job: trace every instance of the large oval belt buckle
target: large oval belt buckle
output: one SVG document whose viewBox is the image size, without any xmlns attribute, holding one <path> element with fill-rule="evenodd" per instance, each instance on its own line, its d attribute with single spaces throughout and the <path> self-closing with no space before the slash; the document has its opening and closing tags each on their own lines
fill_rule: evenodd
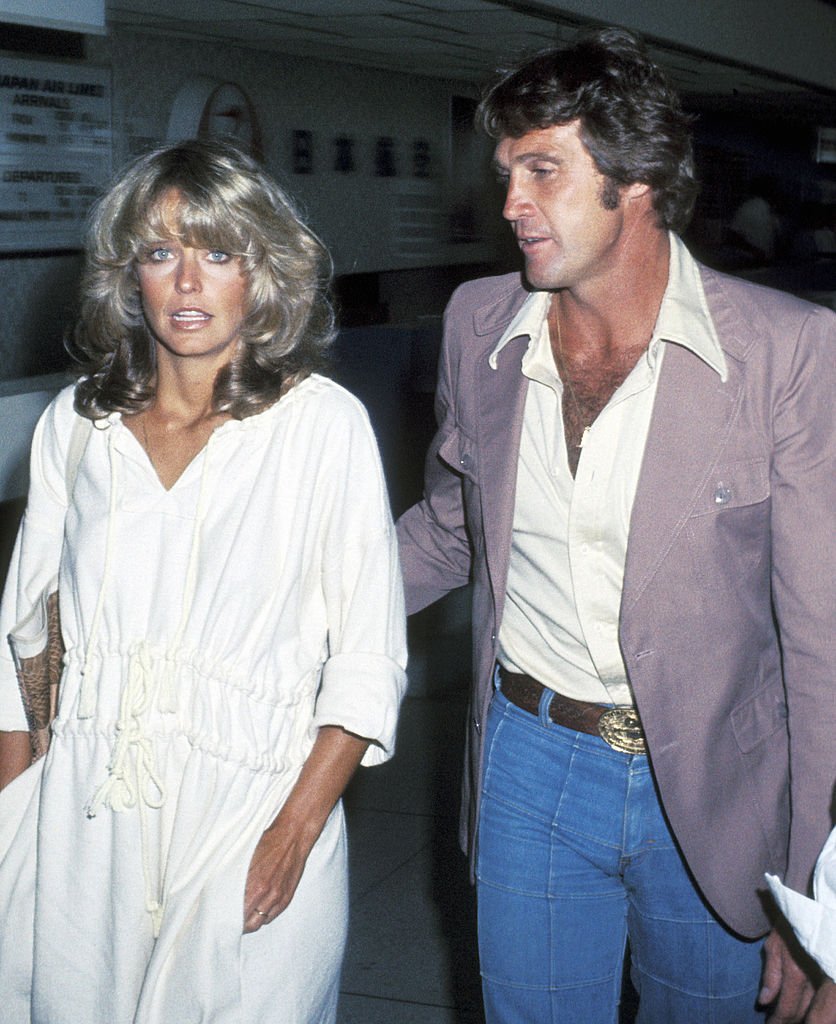
<svg viewBox="0 0 836 1024">
<path fill-rule="evenodd" d="M 647 750 L 646 742 L 638 715 L 635 709 L 631 707 L 614 707 L 606 710 L 601 716 L 598 722 L 599 733 L 608 745 L 617 751 L 630 754 L 645 754 Z"/>
</svg>

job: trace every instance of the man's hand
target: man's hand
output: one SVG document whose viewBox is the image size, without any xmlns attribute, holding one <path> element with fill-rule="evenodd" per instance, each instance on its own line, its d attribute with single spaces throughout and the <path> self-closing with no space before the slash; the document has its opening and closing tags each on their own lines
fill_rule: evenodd
<svg viewBox="0 0 836 1024">
<path fill-rule="evenodd" d="M 828 979 L 818 989 L 805 1020 L 806 1024 L 836 1024 L 836 983 Z"/>
<path fill-rule="evenodd" d="M 764 1006 L 773 1006 L 767 1019 L 770 1024 L 802 1024 L 815 992 L 814 984 L 804 969 L 797 961 L 787 942 L 777 929 L 772 929 L 764 944 L 765 960 L 759 1003 Z M 832 1024 L 836 1024 L 836 1017 L 811 1018 L 818 1024 L 830 1020 Z"/>
</svg>

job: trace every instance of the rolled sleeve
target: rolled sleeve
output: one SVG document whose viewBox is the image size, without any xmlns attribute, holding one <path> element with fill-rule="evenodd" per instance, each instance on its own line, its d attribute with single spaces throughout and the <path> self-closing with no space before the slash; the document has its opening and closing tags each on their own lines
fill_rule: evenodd
<svg viewBox="0 0 836 1024">
<path fill-rule="evenodd" d="M 314 718 L 315 726 L 335 725 L 371 741 L 362 761 L 364 765 L 380 764 L 393 755 L 398 711 L 407 686 L 405 610 L 396 539 L 376 447 L 365 413 L 351 415 L 340 431 L 340 443 L 330 447 L 339 456 L 325 468 L 331 476 L 333 503 L 329 510 L 321 585 L 323 589 L 328 625 L 328 656 L 324 664 Z"/>
<path fill-rule="evenodd" d="M 406 677 L 403 668 L 391 659 L 383 655 L 351 653 L 335 655 L 327 662 L 323 672 L 321 692 L 317 703 L 315 722 L 317 726 L 337 725 L 350 732 L 369 740 L 370 744 L 361 762 L 365 767 L 382 763 L 393 755 L 399 705 L 406 686 Z"/>
</svg>

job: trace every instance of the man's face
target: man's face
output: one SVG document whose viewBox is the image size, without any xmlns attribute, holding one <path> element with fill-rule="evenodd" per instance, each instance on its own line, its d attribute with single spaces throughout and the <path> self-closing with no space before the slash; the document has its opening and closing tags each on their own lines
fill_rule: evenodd
<svg viewBox="0 0 836 1024">
<path fill-rule="evenodd" d="M 618 191 L 599 171 L 580 138 L 580 122 L 574 122 L 531 131 L 519 138 L 503 137 L 496 146 L 495 159 L 501 178 L 508 183 L 503 215 L 511 224 L 526 263 L 526 275 L 531 285 L 539 289 L 578 288 L 606 278 L 607 273 L 616 267 L 625 229 L 625 215 Z"/>
</svg>

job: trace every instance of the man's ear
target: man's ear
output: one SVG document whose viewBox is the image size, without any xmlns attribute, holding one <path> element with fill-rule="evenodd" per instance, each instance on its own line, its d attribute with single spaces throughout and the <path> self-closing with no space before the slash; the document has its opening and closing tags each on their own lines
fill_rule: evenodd
<svg viewBox="0 0 836 1024">
<path fill-rule="evenodd" d="M 650 185 L 646 183 L 637 182 L 621 187 L 620 192 L 623 200 L 637 199 L 650 194 L 652 190 Z"/>
</svg>

